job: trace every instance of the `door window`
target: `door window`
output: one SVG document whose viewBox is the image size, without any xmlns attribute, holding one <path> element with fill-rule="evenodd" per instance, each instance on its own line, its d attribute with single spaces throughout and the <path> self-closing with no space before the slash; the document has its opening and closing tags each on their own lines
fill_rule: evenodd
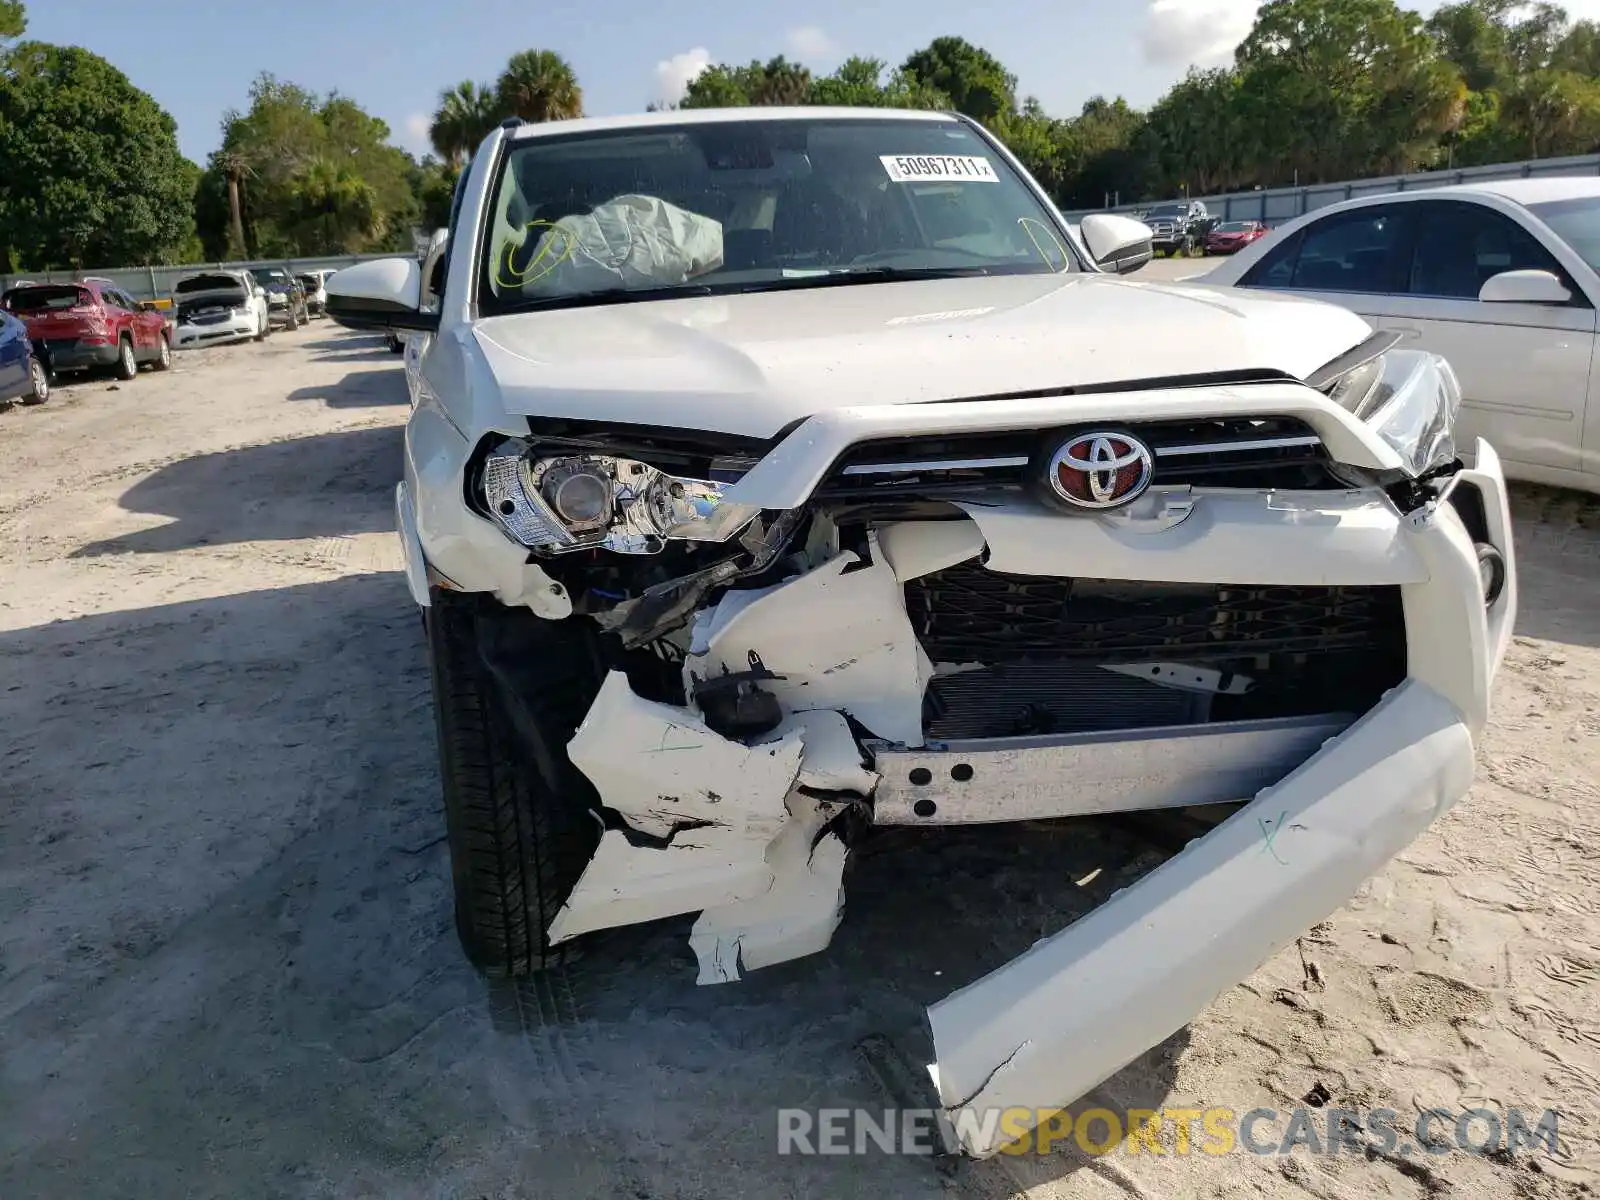
<svg viewBox="0 0 1600 1200">
<path fill-rule="evenodd" d="M 1412 222 L 1407 205 L 1367 207 L 1331 215 L 1312 223 L 1253 268 L 1241 282 L 1246 286 L 1372 294 L 1390 294 L 1403 290 L 1407 243 Z"/>
<path fill-rule="evenodd" d="M 1465 201 L 1420 203 L 1408 289 L 1412 296 L 1476 301 L 1483 284 L 1494 275 L 1513 270 L 1544 270 L 1554 273 L 1574 290 L 1556 260 L 1525 228 L 1485 206 Z"/>
</svg>

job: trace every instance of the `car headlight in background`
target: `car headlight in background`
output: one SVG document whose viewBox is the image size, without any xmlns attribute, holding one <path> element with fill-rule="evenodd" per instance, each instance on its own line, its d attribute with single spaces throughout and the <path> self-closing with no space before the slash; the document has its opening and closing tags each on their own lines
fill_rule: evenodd
<svg viewBox="0 0 1600 1200">
<path fill-rule="evenodd" d="M 1390 350 L 1351 369 L 1324 386 L 1325 394 L 1366 423 L 1399 455 L 1407 473 L 1415 479 L 1455 459 L 1454 428 L 1461 401 L 1460 384 L 1445 358 L 1425 351 Z"/>
<path fill-rule="evenodd" d="M 608 455 L 576 454 L 539 456 L 511 443 L 490 454 L 483 463 L 483 496 L 489 511 L 513 539 L 532 549 L 554 554 L 598 547 L 625 554 L 659 554 L 668 541 L 723 542 L 737 534 L 759 514 L 758 509 L 724 503 L 725 484 L 670 475 L 638 460 Z"/>
</svg>

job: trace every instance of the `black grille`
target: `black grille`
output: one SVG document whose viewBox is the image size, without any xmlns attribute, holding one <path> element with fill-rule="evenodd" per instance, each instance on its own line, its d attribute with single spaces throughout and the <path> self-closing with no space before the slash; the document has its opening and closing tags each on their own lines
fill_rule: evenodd
<svg viewBox="0 0 1600 1200">
<path fill-rule="evenodd" d="M 853 445 L 835 464 L 814 497 L 824 501 L 957 495 L 979 489 L 1021 490 L 1051 452 L 1065 440 L 1069 431 L 1056 429 L 876 440 Z M 1350 486 L 1331 472 L 1329 458 L 1311 427 L 1296 419 L 1271 417 L 1145 422 L 1125 426 L 1156 454 L 1153 484 L 1250 489 L 1342 489 Z"/>
<path fill-rule="evenodd" d="M 988 571 L 974 560 L 906 584 L 906 602 L 916 634 L 932 661 L 960 668 L 935 677 L 924 700 L 924 733 L 932 739 L 1001 737 L 1364 711 L 1406 676 L 1404 621 L 1398 587 L 1280 587 L 1245 585 L 1197 585 L 1010 576 Z M 1244 692 L 1195 693 L 1167 687 L 1153 680 L 1104 667 L 1163 663 L 1202 665 L 1217 671 L 1219 683 L 1247 682 Z"/>
<path fill-rule="evenodd" d="M 1045 658 L 1124 662 L 1157 657 L 1166 661 L 1189 661 L 1250 655 L 1358 649 L 1404 639 L 1398 587 L 1295 587 L 1167 584 L 1013 576 L 991 572 L 973 561 L 912 581 L 906 587 L 907 608 L 920 643 L 935 662 L 996 664 Z"/>
<path fill-rule="evenodd" d="M 965 670 L 933 679 L 924 706 L 924 732 L 930 739 L 989 738 L 1123 729 L 1135 726 L 1183 725 L 1206 719 L 1211 698 L 1203 693 L 1162 687 L 1132 675 L 1106 671 L 1098 665 L 1078 662 L 1012 663 L 980 671 Z"/>
</svg>

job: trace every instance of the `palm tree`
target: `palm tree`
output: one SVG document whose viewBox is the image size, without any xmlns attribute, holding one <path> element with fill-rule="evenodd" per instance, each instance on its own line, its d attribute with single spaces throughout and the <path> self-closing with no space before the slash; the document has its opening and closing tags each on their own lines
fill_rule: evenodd
<svg viewBox="0 0 1600 1200">
<path fill-rule="evenodd" d="M 453 169 L 458 169 L 501 117 L 496 97 L 490 86 L 464 81 L 451 88 L 442 90 L 429 132 L 431 145 Z"/>
<path fill-rule="evenodd" d="M 811 85 L 811 74 L 808 68 L 800 64 L 790 62 L 781 55 L 765 63 L 761 80 L 752 98 L 752 103 L 759 105 L 791 106 L 805 104 Z"/>
<path fill-rule="evenodd" d="M 316 158 L 291 177 L 289 185 L 290 210 L 297 222 L 303 226 L 313 247 L 321 253 L 358 252 L 365 244 L 382 238 L 385 231 L 383 218 L 373 186 L 360 175 L 325 158 Z"/>
<path fill-rule="evenodd" d="M 526 50 L 512 56 L 497 83 L 496 96 L 501 113 L 505 116 L 516 116 L 527 122 L 541 122 L 575 118 L 582 115 L 582 92 L 572 67 L 557 53 L 544 50 Z"/>
<path fill-rule="evenodd" d="M 253 174 L 253 167 L 248 157 L 236 148 L 222 151 L 217 160 L 217 166 L 226 178 L 230 226 L 228 255 L 238 261 L 248 257 L 242 214 L 242 188 L 244 179 Z"/>
</svg>

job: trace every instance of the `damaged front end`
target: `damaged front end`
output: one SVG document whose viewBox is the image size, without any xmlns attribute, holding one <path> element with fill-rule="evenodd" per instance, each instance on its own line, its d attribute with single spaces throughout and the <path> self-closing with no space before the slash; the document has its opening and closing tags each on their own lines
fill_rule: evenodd
<svg viewBox="0 0 1600 1200">
<path fill-rule="evenodd" d="M 1492 449 L 1480 443 L 1472 470 L 1454 460 L 1449 368 L 1381 357 L 1382 348 L 1352 360 L 1315 390 L 1290 382 L 848 410 L 814 418 L 776 447 L 709 447 L 681 437 L 547 430 L 486 442 L 467 469 L 469 504 L 526 549 L 536 614 L 587 620 L 605 647 L 594 694 L 566 752 L 591 785 L 605 828 L 596 851 L 545 932 L 555 944 L 598 929 L 690 913 L 701 984 L 824 949 L 841 919 L 848 831 L 862 824 L 921 826 L 1018 821 L 1224 803 L 1241 806 L 1226 822 L 1085 918 L 930 1009 L 937 1091 L 947 1109 L 1061 1107 L 1173 1032 L 1286 941 L 1328 913 L 1467 789 L 1491 680 L 1507 642 L 1517 602 L 1504 485 Z M 973 1139 L 964 1148 L 980 1156 L 999 1146 Z M 1335 394 L 1359 371 L 1360 395 Z"/>
</svg>

